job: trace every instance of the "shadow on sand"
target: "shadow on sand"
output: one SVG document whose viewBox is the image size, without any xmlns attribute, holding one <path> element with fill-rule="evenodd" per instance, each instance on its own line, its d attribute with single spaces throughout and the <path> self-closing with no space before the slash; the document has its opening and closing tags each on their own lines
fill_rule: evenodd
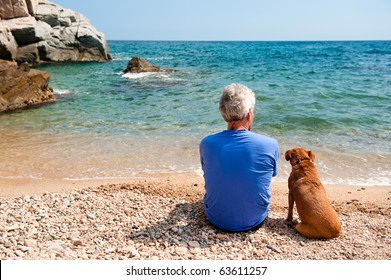
<svg viewBox="0 0 391 280">
<path fill-rule="evenodd" d="M 238 233 L 234 233 L 226 232 L 213 226 L 207 219 L 204 212 L 202 200 L 192 203 L 180 203 L 173 209 L 165 219 L 144 228 L 133 227 L 127 237 L 137 243 L 147 244 L 151 246 L 162 246 L 162 249 L 173 246 L 180 246 L 190 248 L 209 248 L 214 245 L 219 244 L 232 245 L 233 242 L 250 242 L 263 247 L 266 247 L 275 252 L 279 252 L 275 247 L 279 239 L 289 239 L 296 242 L 307 240 L 294 231 L 294 223 L 287 223 L 284 217 L 273 217 L 272 210 L 269 214 L 269 216 L 263 225 L 257 230 Z"/>
</svg>

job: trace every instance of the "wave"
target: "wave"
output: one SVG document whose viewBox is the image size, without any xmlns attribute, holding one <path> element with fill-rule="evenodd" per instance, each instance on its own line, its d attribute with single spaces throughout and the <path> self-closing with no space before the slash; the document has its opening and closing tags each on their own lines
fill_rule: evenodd
<svg viewBox="0 0 391 280">
<path fill-rule="evenodd" d="M 367 54 L 374 54 L 387 55 L 391 54 L 391 51 L 387 50 L 375 49 L 370 50 L 365 52 Z"/>
<path fill-rule="evenodd" d="M 391 186 L 391 184 L 388 176 L 365 179 L 357 179 L 335 178 L 329 178 L 325 176 L 324 175 L 321 179 L 321 180 L 324 185 L 343 185 L 355 187 L 359 186 L 368 187 L 387 186 Z M 285 175 L 287 176 L 283 176 L 273 177 L 272 182 L 282 183 L 286 183 L 288 180 L 289 175 Z"/>
<path fill-rule="evenodd" d="M 121 53 L 117 53 L 115 57 L 112 57 L 112 61 L 128 61 L 132 59 L 132 57 L 126 54 Z M 159 61 L 172 60 L 175 58 L 172 56 L 162 56 L 158 57 L 146 57 L 145 60 L 150 61 Z"/>
<path fill-rule="evenodd" d="M 149 61 L 159 61 L 168 60 L 172 60 L 175 58 L 172 56 L 161 56 L 159 57 L 147 57 L 146 60 Z"/>
<path fill-rule="evenodd" d="M 167 73 L 161 72 L 149 72 L 135 73 L 131 73 L 127 72 L 129 73 L 121 74 L 122 78 L 135 81 L 143 80 L 150 81 L 156 80 L 166 82 L 180 82 L 184 81 L 183 79 L 176 77 L 174 77 Z"/>
<path fill-rule="evenodd" d="M 128 73 L 122 74 L 122 78 L 124 78 L 132 80 L 142 79 L 154 77 L 158 77 L 160 73 L 158 72 L 143 72 L 141 73 Z"/>
<path fill-rule="evenodd" d="M 74 90 L 70 90 L 56 89 L 55 87 L 54 92 L 54 94 L 57 95 L 61 96 L 68 95 L 73 95 L 75 93 Z"/>
<path fill-rule="evenodd" d="M 130 60 L 128 58 L 118 57 L 114 57 L 113 56 L 112 61 L 119 61 Z"/>
<path fill-rule="evenodd" d="M 337 185 L 360 186 L 374 187 L 377 186 L 391 186 L 391 179 L 390 181 L 391 172 L 380 167 L 370 169 L 361 168 L 353 164 L 338 164 L 328 161 L 327 163 L 323 160 L 318 160 L 315 165 L 320 178 L 323 184 L 328 185 Z M 280 162 L 277 176 L 273 178 L 273 182 L 287 182 L 291 171 L 290 163 Z"/>
</svg>

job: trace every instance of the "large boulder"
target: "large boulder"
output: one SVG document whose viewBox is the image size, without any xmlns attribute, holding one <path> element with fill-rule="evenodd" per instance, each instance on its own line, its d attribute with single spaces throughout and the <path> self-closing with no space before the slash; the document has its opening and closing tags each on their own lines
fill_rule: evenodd
<svg viewBox="0 0 391 280">
<path fill-rule="evenodd" d="M 5 19 L 9 19 L 21 17 L 25 17 L 29 16 L 29 12 L 28 7 L 26 2 L 30 2 L 32 1 L 11 0 L 0 0 L 0 18 Z"/>
<path fill-rule="evenodd" d="M 53 95 L 53 91 L 48 85 L 50 77 L 49 73 L 33 69 L 30 69 L 27 63 L 18 66 L 16 62 L 12 62 L 3 60 L 0 60 L 0 112 L 2 112 L 22 108 L 33 105 L 55 101 L 55 96 Z"/>
<path fill-rule="evenodd" d="M 0 0 L 0 59 L 13 60 L 20 62 L 27 62 L 31 65 L 48 62 L 79 61 L 106 61 L 111 59 L 107 43 L 103 34 L 97 31 L 89 22 L 87 18 L 80 14 L 71 10 L 63 8 L 46 0 Z"/>
<path fill-rule="evenodd" d="M 17 55 L 18 46 L 16 41 L 9 29 L 4 26 L 1 25 L 1 19 L 0 22 L 0 58 L 7 60 L 13 60 Z"/>
<path fill-rule="evenodd" d="M 128 63 L 127 68 L 123 71 L 126 73 L 133 73 L 152 72 L 172 72 L 172 70 L 166 69 L 161 69 L 161 68 L 151 64 L 145 60 L 139 57 L 133 57 Z"/>
</svg>

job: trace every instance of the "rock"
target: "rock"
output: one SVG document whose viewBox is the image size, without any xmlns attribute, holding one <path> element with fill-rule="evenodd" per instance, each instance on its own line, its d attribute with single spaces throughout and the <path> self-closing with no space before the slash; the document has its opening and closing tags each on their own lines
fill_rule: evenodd
<svg viewBox="0 0 391 280">
<path fill-rule="evenodd" d="M 272 245 L 271 244 L 267 244 L 267 248 L 273 251 L 274 252 L 279 253 L 281 252 Z"/>
<path fill-rule="evenodd" d="M 26 246 L 20 246 L 19 248 L 23 253 L 24 251 L 24 253 L 28 251 L 30 249 Z"/>
<path fill-rule="evenodd" d="M 189 241 L 188 244 L 190 247 L 196 248 L 200 248 L 201 247 L 199 243 L 200 242 L 194 241 Z"/>
<path fill-rule="evenodd" d="M 197 247 L 196 248 L 192 248 L 190 251 L 190 253 L 196 255 L 200 253 L 201 253 L 201 248 Z"/>
<path fill-rule="evenodd" d="M 80 234 L 79 232 L 72 232 L 68 237 L 68 239 L 72 241 L 79 240 Z"/>
<path fill-rule="evenodd" d="M 226 235 L 224 234 L 220 234 L 220 233 L 216 235 L 216 238 L 222 240 L 227 240 L 230 238 Z"/>
<path fill-rule="evenodd" d="M 129 255 L 131 258 L 139 256 L 138 250 L 133 246 L 129 246 L 127 247 L 126 247 L 120 250 L 119 251 L 126 254 L 130 254 Z"/>
<path fill-rule="evenodd" d="M 64 248 L 61 245 L 61 244 L 56 241 L 47 241 L 44 245 L 44 247 L 46 247 L 48 252 L 51 253 L 63 252 Z"/>
<path fill-rule="evenodd" d="M 91 220 L 95 219 L 95 215 L 91 213 L 87 213 L 87 215 L 86 215 L 88 219 L 93 219 Z"/>
<path fill-rule="evenodd" d="M 180 246 L 175 249 L 175 253 L 178 255 L 183 255 L 187 254 L 188 250 L 186 247 Z"/>
<path fill-rule="evenodd" d="M 128 63 L 128 64 L 127 68 L 123 71 L 126 73 L 130 72 L 131 73 L 153 72 L 164 72 L 168 73 L 172 71 L 167 69 L 162 69 L 159 67 L 155 66 L 151 64 L 145 60 L 139 57 L 133 57 Z"/>
<path fill-rule="evenodd" d="M 3 0 L 1 1 L 0 12 L 0 18 L 4 19 L 17 18 L 22 17 L 26 17 L 30 14 L 29 13 L 26 1 L 20 0 Z M 27 1 L 30 2 L 32 1 Z"/>
<path fill-rule="evenodd" d="M 77 239 L 73 240 L 73 243 L 71 243 L 75 246 L 82 246 L 83 244 L 83 242 L 81 240 Z"/>
<path fill-rule="evenodd" d="M 18 225 L 13 225 L 9 227 L 8 226 L 7 231 L 14 231 L 20 228 Z"/>
<path fill-rule="evenodd" d="M 31 69 L 27 66 L 18 67 L 16 63 L 3 60 L 0 60 L 0 84 L 2 85 L 0 89 L 0 112 L 12 110 L 20 108 L 24 108 L 28 106 L 55 101 L 55 97 L 52 89 L 48 86 L 50 75 L 46 72 Z"/>
<path fill-rule="evenodd" d="M 115 252 L 116 250 L 116 248 L 115 247 L 112 247 L 105 249 L 105 253 L 109 254 Z"/>
<path fill-rule="evenodd" d="M 99 248 L 98 250 L 97 246 L 90 246 L 86 248 L 86 253 L 89 254 L 95 254 L 99 252 Z"/>
<path fill-rule="evenodd" d="M 45 0 L 3 0 L 0 9 L 0 59 L 10 60 L 14 60 L 18 62 L 27 62 L 32 65 L 47 62 L 74 61 L 106 61 L 111 59 L 107 43 L 103 34 L 99 32 L 91 25 L 86 17 L 78 13 Z"/>
<path fill-rule="evenodd" d="M 24 257 L 25 255 L 26 254 L 19 250 L 16 250 L 15 253 L 18 257 Z"/>
<path fill-rule="evenodd" d="M 29 239 L 25 239 L 24 241 L 24 245 L 27 247 L 33 247 L 37 246 L 37 241 L 35 240 Z"/>
<path fill-rule="evenodd" d="M 10 30 L 1 24 L 1 18 L 0 20 L 0 58 L 2 58 L 6 60 L 12 60 L 17 56 L 17 52 L 18 46 L 16 41 Z"/>
<path fill-rule="evenodd" d="M 178 231 L 178 228 L 176 227 L 172 227 L 171 230 L 172 231 L 175 233 L 179 232 Z"/>
</svg>

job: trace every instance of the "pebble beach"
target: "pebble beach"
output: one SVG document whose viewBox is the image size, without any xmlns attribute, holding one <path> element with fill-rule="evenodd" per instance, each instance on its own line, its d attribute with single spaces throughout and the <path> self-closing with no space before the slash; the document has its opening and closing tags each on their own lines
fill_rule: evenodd
<svg viewBox="0 0 391 280">
<path fill-rule="evenodd" d="M 391 187 L 359 187 L 330 185 L 326 187 L 328 198 L 338 214 L 343 227 L 343 234 L 339 238 L 328 240 L 308 239 L 298 234 L 294 229 L 294 223 L 298 220 L 297 212 L 294 212 L 294 222 L 288 224 L 285 220 L 287 213 L 287 185 L 283 183 L 273 183 L 271 207 L 267 220 L 261 228 L 255 231 L 240 233 L 227 233 L 216 228 L 208 222 L 204 214 L 202 199 L 204 193 L 202 177 L 188 174 L 179 174 L 132 180 L 122 183 L 108 183 L 97 186 L 70 186 L 60 191 L 50 191 L 50 185 L 10 193 L 0 198 L 0 259 L 5 260 L 17 259 L 29 260 L 220 260 L 391 260 Z"/>
</svg>

